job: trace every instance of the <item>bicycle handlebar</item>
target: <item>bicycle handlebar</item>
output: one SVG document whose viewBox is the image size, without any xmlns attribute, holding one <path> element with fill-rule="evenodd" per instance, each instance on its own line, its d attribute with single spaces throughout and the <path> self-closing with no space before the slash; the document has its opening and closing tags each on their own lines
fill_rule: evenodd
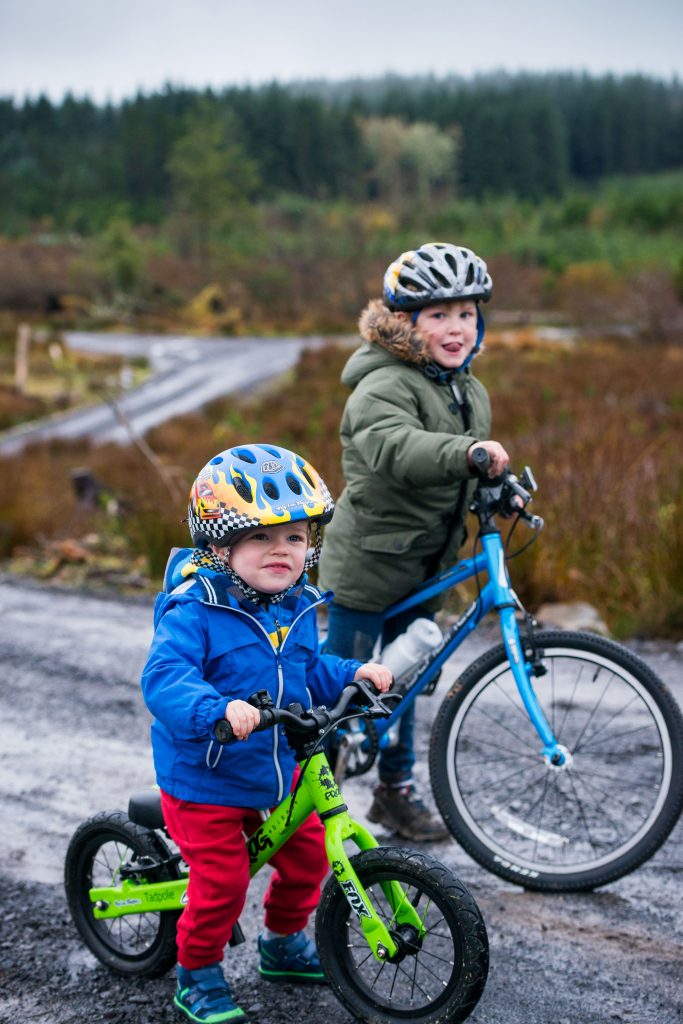
<svg viewBox="0 0 683 1024">
<path fill-rule="evenodd" d="M 476 474 L 483 482 L 492 484 L 496 481 L 500 481 L 501 477 L 493 478 L 489 478 L 488 473 L 491 463 L 491 458 L 489 453 L 484 447 L 474 447 L 471 458 L 472 466 Z"/>
<path fill-rule="evenodd" d="M 342 691 L 333 708 L 329 709 L 325 706 L 305 710 L 301 704 L 292 704 L 286 709 L 273 706 L 267 691 L 260 691 L 249 698 L 249 702 L 259 709 L 260 721 L 253 731 L 263 731 L 281 724 L 293 732 L 303 735 L 312 735 L 323 732 L 326 727 L 337 723 L 345 716 L 350 703 L 355 702 L 363 709 L 362 716 L 372 718 L 389 717 L 393 711 L 386 704 L 386 700 L 399 701 L 403 698 L 397 693 L 380 694 L 368 680 L 362 678 L 347 685 Z M 222 744 L 229 744 L 236 741 L 231 724 L 225 719 L 220 719 L 214 727 L 214 734 L 217 741 Z"/>
<path fill-rule="evenodd" d="M 543 518 L 526 512 L 526 506 L 532 499 L 532 492 L 538 489 L 531 470 L 527 465 L 519 479 L 509 469 L 505 469 L 501 475 L 492 478 L 487 475 L 492 461 L 488 452 L 484 447 L 476 447 L 472 452 L 471 460 L 473 469 L 479 480 L 478 494 L 485 492 L 486 496 L 479 505 L 476 500 L 471 507 L 473 511 L 488 516 L 498 513 L 506 517 L 517 515 L 533 529 L 539 530 L 544 524 Z"/>
</svg>

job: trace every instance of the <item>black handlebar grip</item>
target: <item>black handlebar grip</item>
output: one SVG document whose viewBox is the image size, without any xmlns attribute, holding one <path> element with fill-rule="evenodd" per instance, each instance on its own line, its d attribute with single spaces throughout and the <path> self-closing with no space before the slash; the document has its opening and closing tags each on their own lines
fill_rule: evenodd
<svg viewBox="0 0 683 1024">
<path fill-rule="evenodd" d="M 472 452 L 471 460 L 474 468 L 481 476 L 486 476 L 491 463 L 491 458 L 488 451 L 482 447 L 475 447 Z"/>
<path fill-rule="evenodd" d="M 229 744 L 237 741 L 231 724 L 225 719 L 221 719 L 214 725 L 214 734 L 216 739 L 223 744 Z M 271 727 L 275 724 L 275 720 L 269 710 L 261 708 L 259 709 L 260 721 L 253 731 L 263 731 Z"/>
<path fill-rule="evenodd" d="M 231 724 L 225 719 L 221 719 L 214 725 L 214 733 L 217 740 L 223 744 L 228 744 L 234 741 L 235 739 L 234 733 Z"/>
</svg>

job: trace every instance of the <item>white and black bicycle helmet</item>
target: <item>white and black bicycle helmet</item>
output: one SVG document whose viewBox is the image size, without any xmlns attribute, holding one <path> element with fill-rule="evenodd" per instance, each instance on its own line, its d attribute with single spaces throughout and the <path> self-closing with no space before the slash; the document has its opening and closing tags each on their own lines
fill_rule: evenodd
<svg viewBox="0 0 683 1024">
<path fill-rule="evenodd" d="M 431 242 L 423 244 L 416 250 L 403 253 L 388 268 L 384 277 L 384 303 L 392 311 L 411 311 L 441 302 L 465 299 L 488 301 L 492 291 L 492 281 L 485 262 L 470 249 L 448 243 Z"/>
</svg>

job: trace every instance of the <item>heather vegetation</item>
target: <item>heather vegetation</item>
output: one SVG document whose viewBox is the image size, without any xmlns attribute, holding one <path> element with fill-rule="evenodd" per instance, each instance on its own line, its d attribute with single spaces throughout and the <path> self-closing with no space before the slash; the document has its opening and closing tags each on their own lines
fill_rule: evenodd
<svg viewBox="0 0 683 1024">
<path fill-rule="evenodd" d="M 576 347 L 512 343 L 497 335 L 476 368 L 491 391 L 495 412 L 496 435 L 504 438 L 517 468 L 530 463 L 540 484 L 534 510 L 546 518 L 546 527 L 537 543 L 513 563 L 515 587 L 532 609 L 547 601 L 582 599 L 596 605 L 618 635 L 678 636 L 683 625 L 683 532 L 679 500 L 683 483 L 683 349 L 656 345 L 646 350 L 595 340 Z M 290 380 L 276 391 L 247 401 L 228 397 L 196 413 L 180 417 L 150 432 L 146 438 L 172 476 L 173 488 L 136 448 L 55 443 L 32 448 L 24 457 L 1 460 L 3 480 L 1 553 L 14 555 L 15 567 L 36 569 L 46 577 L 134 582 L 159 581 L 170 546 L 187 543 L 183 501 L 195 472 L 212 454 L 244 439 L 273 439 L 306 454 L 322 472 L 337 496 L 342 486 L 338 424 L 345 397 L 338 378 L 349 348 L 330 347 L 306 353 Z M 86 465 L 103 487 L 95 508 L 77 501 L 72 484 L 73 467 Z M 528 539 L 525 526 L 518 526 L 510 542 L 513 551 Z"/>
<path fill-rule="evenodd" d="M 376 294 L 388 259 L 428 238 L 462 242 L 486 256 L 496 285 L 488 315 L 490 348 L 477 367 L 493 396 L 496 436 L 506 441 L 517 468 L 529 462 L 542 485 L 536 509 L 548 522 L 540 541 L 515 561 L 515 584 L 532 609 L 549 600 L 585 599 L 597 605 L 616 633 L 679 636 L 683 625 L 683 535 L 681 527 L 683 388 L 683 88 L 639 76 L 520 75 L 462 80 L 404 79 L 199 92 L 171 88 L 106 107 L 68 97 L 56 106 L 45 98 L 20 105 L 0 98 L 0 429 L 71 405 L 115 395 L 123 374 L 134 381 L 145 369 L 76 355 L 60 343 L 63 328 L 107 328 L 231 335 L 297 333 L 351 335 L 360 309 Z M 308 454 L 338 495 L 342 485 L 337 427 L 346 395 L 337 378 L 348 349 L 333 346 L 307 354 L 277 394 L 227 399 L 156 428 L 145 437 L 150 449 L 53 442 L 1 461 L 0 557 L 45 576 L 152 587 L 159 581 L 170 545 L 185 542 L 183 498 L 193 474 L 213 452 L 247 438 L 273 439 Z M 15 328 L 23 320 L 34 328 L 29 381 L 16 387 Z M 573 344 L 538 343 L 539 326 L 565 328 Z M 97 485 L 78 499 L 72 475 L 86 467 Z M 512 538 L 512 549 L 526 541 L 521 526 Z"/>
</svg>

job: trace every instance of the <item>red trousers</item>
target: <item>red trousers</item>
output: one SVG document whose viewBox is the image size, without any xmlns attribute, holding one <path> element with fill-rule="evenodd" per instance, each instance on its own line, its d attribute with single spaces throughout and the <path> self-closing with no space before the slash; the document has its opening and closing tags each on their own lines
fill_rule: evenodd
<svg viewBox="0 0 683 1024">
<path fill-rule="evenodd" d="M 250 834 L 262 823 L 258 812 L 252 809 L 201 804 L 177 799 L 162 791 L 161 798 L 164 818 L 169 832 L 189 868 L 188 901 L 179 919 L 177 928 L 178 962 L 187 969 L 192 970 L 221 961 L 234 924 L 243 910 L 250 878 L 248 857 L 243 833 Z M 304 928 L 320 897 L 320 885 L 328 869 L 324 840 L 324 827 L 314 812 L 269 862 L 275 869 L 263 901 L 266 927 L 281 934 L 291 934 Z"/>
</svg>

